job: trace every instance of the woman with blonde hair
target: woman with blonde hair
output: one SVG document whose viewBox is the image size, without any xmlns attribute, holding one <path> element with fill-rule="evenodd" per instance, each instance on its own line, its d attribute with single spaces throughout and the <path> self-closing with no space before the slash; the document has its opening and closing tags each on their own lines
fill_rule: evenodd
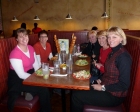
<svg viewBox="0 0 140 112">
<path fill-rule="evenodd" d="M 97 34 L 97 38 L 100 45 L 101 46 L 103 47 L 100 49 L 99 63 L 98 61 L 97 63 L 96 59 L 94 62 L 95 66 L 99 69 L 101 73 L 104 73 L 104 65 L 109 53 L 111 52 L 111 48 L 110 48 L 108 43 L 107 40 L 107 31 L 105 30 L 101 30 L 103 31 L 99 31 Z"/>
<path fill-rule="evenodd" d="M 89 41 L 88 45 L 87 46 L 82 52 L 82 54 L 88 54 L 86 55 L 91 56 L 92 59 L 98 60 L 101 46 L 99 44 L 96 36 L 97 34 L 97 32 L 93 30 L 92 30 L 90 31 L 89 31 L 87 36 Z"/>
<path fill-rule="evenodd" d="M 72 112 L 82 112 L 83 110 L 84 105 L 89 105 L 105 107 L 111 107 L 120 105 L 124 100 L 127 95 L 127 93 L 130 83 L 130 76 L 131 66 L 132 60 L 130 54 L 125 50 L 126 49 L 122 46 L 126 44 L 126 37 L 122 29 L 118 27 L 112 27 L 107 30 L 107 38 L 109 46 L 112 48 L 111 54 L 110 52 L 105 63 L 105 70 L 104 75 L 103 75 L 101 80 L 99 79 L 97 80 L 97 84 L 93 84 L 92 87 L 94 88 L 88 91 L 73 91 L 72 98 Z"/>
<path fill-rule="evenodd" d="M 102 30 L 97 33 L 97 38 L 100 45 L 101 46 L 102 46 L 100 50 L 99 61 L 94 60 L 92 64 L 93 64 L 92 68 L 91 69 L 92 77 L 91 75 L 90 82 L 92 83 L 96 81 L 94 80 L 96 80 L 102 76 L 104 72 L 104 65 L 109 53 L 111 52 L 111 49 L 108 44 L 107 39 L 107 31 L 106 30 Z"/>
</svg>

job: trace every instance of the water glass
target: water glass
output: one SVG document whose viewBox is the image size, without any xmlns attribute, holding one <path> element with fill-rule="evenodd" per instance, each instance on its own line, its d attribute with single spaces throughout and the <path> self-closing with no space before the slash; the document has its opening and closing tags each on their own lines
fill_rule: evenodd
<svg viewBox="0 0 140 112">
<path fill-rule="evenodd" d="M 55 68 L 59 68 L 60 65 L 60 61 L 56 60 L 53 61 L 54 67 Z"/>
<path fill-rule="evenodd" d="M 49 63 L 45 63 L 43 61 L 41 65 L 42 69 L 49 70 Z"/>
<path fill-rule="evenodd" d="M 47 79 L 49 78 L 49 73 L 51 72 L 48 71 L 43 73 L 46 74 L 42 76 L 44 77 L 42 78 Z"/>
<path fill-rule="evenodd" d="M 68 60 L 66 61 L 67 69 L 67 74 L 72 74 L 73 65 L 73 61 L 72 60 Z"/>
<path fill-rule="evenodd" d="M 56 60 L 55 59 L 53 63 L 54 65 L 54 73 L 56 74 L 60 73 L 60 61 Z"/>
<path fill-rule="evenodd" d="M 49 77 L 49 63 L 42 63 L 42 70 L 44 79 L 48 79 Z"/>
</svg>

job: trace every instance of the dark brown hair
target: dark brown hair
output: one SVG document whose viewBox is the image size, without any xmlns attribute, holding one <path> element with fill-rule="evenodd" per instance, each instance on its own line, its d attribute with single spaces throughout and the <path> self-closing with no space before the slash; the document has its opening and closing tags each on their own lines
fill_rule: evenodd
<svg viewBox="0 0 140 112">
<path fill-rule="evenodd" d="M 48 32 L 45 30 L 43 30 L 38 33 L 38 37 L 39 39 L 41 34 L 46 34 L 48 38 Z"/>
<path fill-rule="evenodd" d="M 27 30 L 23 28 L 18 28 L 16 31 L 15 37 L 17 40 L 18 36 L 19 33 L 23 33 L 27 35 L 28 35 Z"/>
</svg>

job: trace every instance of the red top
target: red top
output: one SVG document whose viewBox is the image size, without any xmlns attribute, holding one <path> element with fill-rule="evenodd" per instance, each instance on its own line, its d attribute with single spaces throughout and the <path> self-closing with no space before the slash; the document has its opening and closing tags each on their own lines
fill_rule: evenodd
<svg viewBox="0 0 140 112">
<path fill-rule="evenodd" d="M 103 66 L 101 66 L 99 70 L 102 72 L 100 73 L 104 73 L 104 69 L 104 65 L 109 53 L 111 52 L 111 48 L 110 47 L 107 49 L 103 50 L 103 48 L 100 49 L 99 64 L 100 62 Z"/>
<path fill-rule="evenodd" d="M 42 62 L 48 62 L 49 54 L 52 52 L 51 47 L 49 43 L 46 43 L 46 49 L 43 48 L 40 42 L 37 42 L 34 46 L 34 47 L 36 54 L 36 55 L 40 55 L 41 61 Z"/>
<path fill-rule="evenodd" d="M 38 27 L 35 29 L 34 27 L 32 30 L 33 33 L 36 34 L 40 32 L 41 30 L 42 32 L 42 29 Z"/>
</svg>

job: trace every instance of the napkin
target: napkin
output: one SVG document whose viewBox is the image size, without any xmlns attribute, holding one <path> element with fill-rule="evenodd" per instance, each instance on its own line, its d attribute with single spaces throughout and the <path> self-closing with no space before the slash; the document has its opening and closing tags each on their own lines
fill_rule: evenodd
<svg viewBox="0 0 140 112">
<path fill-rule="evenodd" d="M 67 76 L 69 74 L 50 74 L 50 76 Z"/>
</svg>

